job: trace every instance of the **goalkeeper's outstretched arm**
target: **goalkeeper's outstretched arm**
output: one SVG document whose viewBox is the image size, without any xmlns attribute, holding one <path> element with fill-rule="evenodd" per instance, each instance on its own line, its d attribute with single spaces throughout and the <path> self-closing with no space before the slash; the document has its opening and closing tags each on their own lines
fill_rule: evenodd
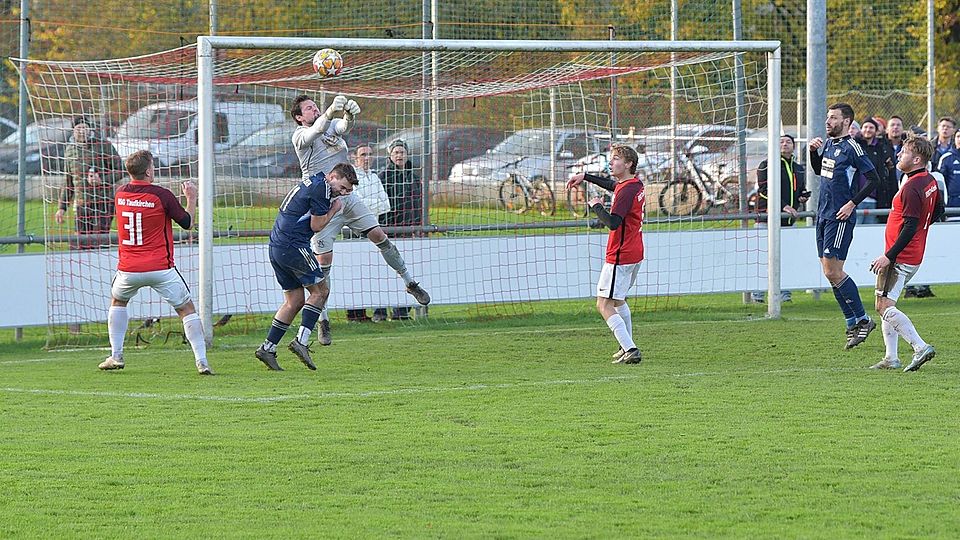
<svg viewBox="0 0 960 540">
<path fill-rule="evenodd" d="M 361 111 L 359 105 L 353 100 L 348 100 L 344 106 L 343 110 L 344 112 L 342 120 L 335 122 L 334 131 L 341 136 L 347 134 L 353 127 Z"/>
<path fill-rule="evenodd" d="M 319 137 L 326 132 L 335 114 L 345 110 L 344 108 L 348 101 L 346 97 L 339 95 L 334 98 L 330 106 L 324 111 L 308 129 L 298 132 L 299 138 L 294 140 L 295 145 L 302 148 L 310 145 Z"/>
</svg>

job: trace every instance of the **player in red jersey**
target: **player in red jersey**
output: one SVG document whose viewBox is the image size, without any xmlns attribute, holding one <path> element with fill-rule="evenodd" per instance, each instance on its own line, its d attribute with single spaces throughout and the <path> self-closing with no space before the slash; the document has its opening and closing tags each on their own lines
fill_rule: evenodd
<svg viewBox="0 0 960 540">
<path fill-rule="evenodd" d="M 597 287 L 597 308 L 618 341 L 620 348 L 614 356 L 613 363 L 636 364 L 641 362 L 641 354 L 633 339 L 631 313 L 626 300 L 627 293 L 634 284 L 644 255 L 642 228 L 645 201 L 643 184 L 636 175 L 639 156 L 635 150 L 625 145 L 614 145 L 611 150 L 610 169 L 612 179 L 583 173 L 572 176 L 567 185 L 568 190 L 576 187 L 585 180 L 615 193 L 609 213 L 598 196 L 588 201 L 599 221 L 610 229 L 604 262 Z"/>
<path fill-rule="evenodd" d="M 936 355 L 935 349 L 920 337 L 911 320 L 896 307 L 896 303 L 907 282 L 915 275 L 923 259 L 927 235 L 931 224 L 942 217 L 944 210 L 944 202 L 935 178 L 925 169 L 935 149 L 930 141 L 910 134 L 905 141 L 898 157 L 897 168 L 904 173 L 902 184 L 893 200 L 892 207 L 885 229 L 885 253 L 876 258 L 871 265 L 871 270 L 877 274 L 876 299 L 876 308 L 882 319 L 882 330 L 886 351 L 884 359 L 871 367 L 875 369 L 895 369 L 901 366 L 897 351 L 899 337 L 903 337 L 911 346 L 914 353 L 911 362 L 903 371 L 915 371 Z"/>
<path fill-rule="evenodd" d="M 174 265 L 172 220 L 185 229 L 193 228 L 197 197 L 197 187 L 191 182 L 184 182 L 181 187 L 188 206 L 183 208 L 175 195 L 165 188 L 154 185 L 154 159 L 149 151 L 142 150 L 133 153 L 126 159 L 125 166 L 132 180 L 115 192 L 115 203 L 119 245 L 119 264 L 111 289 L 112 300 L 108 315 L 108 328 L 112 354 L 98 366 L 103 370 L 124 369 L 123 342 L 128 325 L 127 305 L 141 287 L 151 287 L 174 308 L 182 320 L 185 335 L 192 347 L 198 373 L 211 376 L 212 372 L 207 363 L 204 332 L 186 284 Z"/>
</svg>

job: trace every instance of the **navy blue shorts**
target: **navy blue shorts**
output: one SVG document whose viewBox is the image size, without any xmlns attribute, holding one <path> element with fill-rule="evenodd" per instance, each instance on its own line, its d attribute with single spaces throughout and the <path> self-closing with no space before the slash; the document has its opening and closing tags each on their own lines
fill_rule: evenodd
<svg viewBox="0 0 960 540">
<path fill-rule="evenodd" d="M 855 224 L 853 220 L 840 221 L 819 219 L 816 225 L 816 239 L 817 243 L 818 257 L 823 258 L 834 258 L 842 261 L 846 260 L 849 248 L 853 238 L 853 232 Z"/>
<path fill-rule="evenodd" d="M 292 247 L 283 248 L 270 246 L 269 251 L 269 259 L 274 270 L 277 281 L 284 291 L 291 291 L 319 283 L 323 280 L 323 273 L 318 262 L 309 247 L 300 248 Z"/>
</svg>

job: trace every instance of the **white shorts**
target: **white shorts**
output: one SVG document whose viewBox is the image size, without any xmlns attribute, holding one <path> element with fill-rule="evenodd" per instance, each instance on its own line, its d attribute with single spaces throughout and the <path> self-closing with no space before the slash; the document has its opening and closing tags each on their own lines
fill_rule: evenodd
<svg viewBox="0 0 960 540">
<path fill-rule="evenodd" d="M 597 286 L 597 297 L 619 300 L 625 300 L 629 291 L 635 283 L 642 261 L 640 263 L 617 265 L 605 262 L 601 270 Z"/>
<path fill-rule="evenodd" d="M 897 263 L 888 266 L 877 275 L 876 296 L 885 297 L 896 302 L 906 285 L 918 271 L 920 265 L 914 265 Z"/>
<path fill-rule="evenodd" d="M 348 227 L 357 237 L 380 225 L 377 218 L 372 212 L 362 201 L 355 192 L 341 198 L 343 207 L 322 230 L 313 235 L 311 239 L 311 248 L 314 254 L 328 253 L 333 250 L 334 241 L 344 226 Z"/>
<path fill-rule="evenodd" d="M 190 292 L 184 280 L 175 267 L 170 269 L 147 272 L 129 272 L 117 271 L 112 283 L 111 294 L 113 298 L 127 303 L 136 295 L 140 288 L 150 287 L 154 290 L 167 302 L 174 308 L 179 308 L 191 300 Z"/>
</svg>

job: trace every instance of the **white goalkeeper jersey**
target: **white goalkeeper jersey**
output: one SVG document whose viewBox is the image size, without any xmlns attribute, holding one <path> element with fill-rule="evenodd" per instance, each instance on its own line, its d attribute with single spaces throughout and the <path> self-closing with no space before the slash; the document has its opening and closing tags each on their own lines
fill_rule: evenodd
<svg viewBox="0 0 960 540">
<path fill-rule="evenodd" d="M 387 213 L 391 210 L 389 199 L 381 180 L 375 172 L 361 169 L 354 166 L 359 182 L 353 193 L 357 194 L 366 206 L 377 216 Z"/>
<path fill-rule="evenodd" d="M 349 163 L 348 148 L 345 139 L 336 132 L 344 128 L 339 124 L 346 121 L 339 119 L 333 119 L 323 133 L 317 133 L 312 127 L 300 126 L 293 133 L 292 140 L 300 165 L 302 179 L 307 179 L 319 172 L 329 174 L 333 167 L 339 163 Z"/>
</svg>

